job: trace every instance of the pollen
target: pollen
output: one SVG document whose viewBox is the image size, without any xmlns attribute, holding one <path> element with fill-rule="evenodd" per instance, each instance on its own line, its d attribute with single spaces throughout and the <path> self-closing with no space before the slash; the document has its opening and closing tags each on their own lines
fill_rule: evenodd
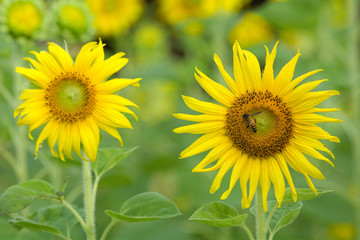
<svg viewBox="0 0 360 240">
<path fill-rule="evenodd" d="M 67 122 L 71 123 L 76 122 L 84 118 L 92 113 L 94 109 L 95 103 L 95 93 L 94 86 L 89 79 L 89 78 L 84 75 L 81 75 L 77 73 L 70 72 L 61 73 L 58 77 L 51 81 L 46 89 L 45 99 L 45 103 L 48 107 L 55 120 L 62 122 Z"/>
<path fill-rule="evenodd" d="M 229 136 L 234 146 L 251 157 L 265 159 L 271 157 L 280 152 L 289 144 L 289 141 L 293 135 L 293 120 L 291 112 L 281 98 L 272 94 L 267 90 L 264 92 L 261 91 L 247 92 L 236 98 L 232 106 L 228 110 L 226 117 L 226 135 Z M 248 121 L 242 117 L 246 114 L 249 115 L 253 121 Z M 254 125 L 257 130 L 255 133 L 254 129 Z"/>
</svg>

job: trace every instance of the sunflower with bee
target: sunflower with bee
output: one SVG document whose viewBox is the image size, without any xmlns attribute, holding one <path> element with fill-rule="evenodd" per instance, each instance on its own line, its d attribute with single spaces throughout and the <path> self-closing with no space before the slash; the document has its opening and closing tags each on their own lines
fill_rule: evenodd
<svg viewBox="0 0 360 240">
<path fill-rule="evenodd" d="M 318 151 L 324 151 L 334 159 L 332 152 L 319 140 L 323 139 L 339 143 L 339 139 L 316 125 L 323 122 L 340 122 L 341 120 L 323 116 L 316 113 L 337 111 L 337 108 L 316 108 L 317 105 L 332 96 L 340 94 L 336 90 L 323 91 L 311 91 L 321 83 L 328 80 L 324 79 L 300 84 L 303 80 L 321 71 L 321 69 L 312 71 L 293 79 L 296 64 L 301 54 L 297 53 L 282 69 L 278 75 L 274 77 L 273 66 L 277 50 L 277 43 L 270 54 L 267 48 L 266 64 L 262 74 L 258 60 L 251 52 L 241 49 L 240 45 L 236 42 L 233 47 L 233 57 L 234 79 L 229 75 L 219 57 L 215 53 L 214 60 L 228 87 L 226 87 L 212 80 L 196 68 L 195 79 L 206 92 L 220 104 L 202 101 L 189 96 L 183 96 L 184 103 L 193 110 L 202 114 L 196 115 L 178 113 L 173 115 L 178 119 L 190 121 L 197 123 L 173 129 L 175 133 L 204 134 L 193 143 L 180 154 L 180 158 L 186 158 L 210 150 L 202 161 L 194 168 L 192 172 L 207 172 L 219 170 L 210 189 L 210 194 L 218 190 L 225 175 L 232 168 L 229 188 L 222 194 L 221 199 L 226 199 L 235 185 L 239 180 L 242 193 L 242 208 L 249 208 L 259 184 L 261 188 L 264 210 L 267 211 L 267 197 L 271 184 L 274 186 L 275 196 L 280 207 L 285 191 L 285 177 L 291 190 L 293 199 L 297 201 L 297 193 L 288 166 L 304 175 L 308 185 L 315 194 L 317 191 L 310 178 L 321 179 L 325 178 L 319 169 L 306 158 L 304 154 L 326 162 L 333 166 L 333 162 Z"/>
</svg>

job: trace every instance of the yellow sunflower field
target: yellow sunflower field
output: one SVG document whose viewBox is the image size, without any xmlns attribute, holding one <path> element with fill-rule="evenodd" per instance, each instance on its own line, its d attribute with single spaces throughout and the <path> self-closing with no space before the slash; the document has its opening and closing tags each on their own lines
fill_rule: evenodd
<svg viewBox="0 0 360 240">
<path fill-rule="evenodd" d="M 83 240 L 236 240 L 360 240 L 360 3 L 356 0 L 136 0 L 0 0 L 0 240 Z"/>
</svg>

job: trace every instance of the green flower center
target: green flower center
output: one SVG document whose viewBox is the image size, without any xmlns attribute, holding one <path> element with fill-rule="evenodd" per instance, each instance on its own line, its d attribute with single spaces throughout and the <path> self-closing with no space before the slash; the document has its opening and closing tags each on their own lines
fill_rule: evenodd
<svg viewBox="0 0 360 240">
<path fill-rule="evenodd" d="M 50 82 L 46 90 L 45 100 L 50 112 L 56 120 L 63 122 L 75 122 L 85 118 L 86 117 L 91 114 L 94 109 L 95 103 L 95 96 L 94 85 L 92 85 L 89 79 L 83 75 L 76 73 L 66 72 L 68 73 L 63 73 Z"/>
<path fill-rule="evenodd" d="M 75 79 L 70 79 L 72 80 L 67 80 L 61 83 L 56 90 L 55 96 L 56 98 L 56 103 L 67 112 L 73 112 L 80 108 L 84 106 L 87 101 L 87 90 L 85 85 Z"/>
<path fill-rule="evenodd" d="M 284 149 L 293 135 L 293 121 L 291 112 L 281 98 L 272 95 L 269 91 L 261 92 L 262 91 L 257 92 L 247 92 L 236 99 L 233 104 L 228 110 L 226 121 L 226 133 L 230 138 L 235 146 L 250 157 L 265 159 L 271 157 L 280 152 Z"/>
</svg>

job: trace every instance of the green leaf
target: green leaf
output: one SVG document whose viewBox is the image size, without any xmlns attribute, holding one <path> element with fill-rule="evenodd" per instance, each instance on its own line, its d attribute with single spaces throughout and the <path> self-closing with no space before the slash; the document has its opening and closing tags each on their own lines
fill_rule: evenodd
<svg viewBox="0 0 360 240">
<path fill-rule="evenodd" d="M 34 231 L 42 231 L 51 233 L 55 235 L 61 236 L 61 237 L 65 238 L 65 236 L 55 227 L 43 224 L 42 224 L 25 219 L 21 218 L 17 219 L 13 219 L 9 221 L 12 224 L 16 227 L 21 228 L 25 228 Z"/>
<path fill-rule="evenodd" d="M 103 148 L 98 150 L 98 156 L 96 160 L 91 165 L 91 166 L 93 170 L 97 177 L 98 176 L 102 175 L 106 172 L 113 168 L 118 164 L 127 158 L 134 150 L 138 148 L 139 147 L 134 147 L 130 149 L 120 148 Z"/>
<path fill-rule="evenodd" d="M 290 224 L 295 221 L 299 214 L 303 204 L 301 202 L 289 203 L 282 204 L 280 208 L 277 208 L 277 203 L 276 201 L 273 201 L 269 202 L 269 208 L 270 206 L 273 212 L 274 210 L 269 226 L 269 230 L 271 231 L 271 235 L 273 235 L 282 228 Z M 268 217 L 270 213 L 268 212 L 266 217 Z"/>
<path fill-rule="evenodd" d="M 203 223 L 210 226 L 217 227 L 225 227 L 238 226 L 243 225 L 248 215 L 246 214 L 239 215 L 238 211 L 233 207 L 223 202 L 216 201 L 218 202 L 213 202 L 205 205 L 200 208 L 193 213 L 189 220 L 196 221 Z"/>
<path fill-rule="evenodd" d="M 310 200 L 323 195 L 330 192 L 333 192 L 333 190 L 319 189 L 317 189 L 317 195 L 314 193 L 313 193 L 311 189 L 305 188 L 296 188 L 297 196 L 297 201 L 301 201 Z M 292 197 L 291 189 L 289 188 L 288 187 L 285 191 L 284 197 L 282 203 L 293 203 L 294 201 Z"/>
<path fill-rule="evenodd" d="M 31 180 L 12 186 L 5 190 L 5 192 L 1 195 L 0 200 L 0 215 L 11 213 L 19 211 L 23 209 L 29 205 L 37 199 L 53 199 L 60 200 L 60 198 L 56 191 L 52 185 L 42 180 Z"/>
<path fill-rule="evenodd" d="M 178 209 L 175 204 L 161 194 L 152 192 L 145 192 L 132 197 L 123 203 L 120 209 L 119 214 L 111 210 L 106 210 L 105 213 L 114 219 L 119 221 L 134 222 L 138 222 L 149 221 L 164 218 L 171 218 L 182 214 Z"/>
<path fill-rule="evenodd" d="M 38 217 L 39 223 L 55 227 L 61 231 L 64 235 L 67 235 L 67 231 L 70 231 L 78 222 L 74 215 L 63 205 L 52 205 L 54 206 L 43 207 L 45 208 L 40 208 L 38 211 Z M 81 211 L 74 207 L 80 214 L 81 215 L 83 215 Z"/>
</svg>

